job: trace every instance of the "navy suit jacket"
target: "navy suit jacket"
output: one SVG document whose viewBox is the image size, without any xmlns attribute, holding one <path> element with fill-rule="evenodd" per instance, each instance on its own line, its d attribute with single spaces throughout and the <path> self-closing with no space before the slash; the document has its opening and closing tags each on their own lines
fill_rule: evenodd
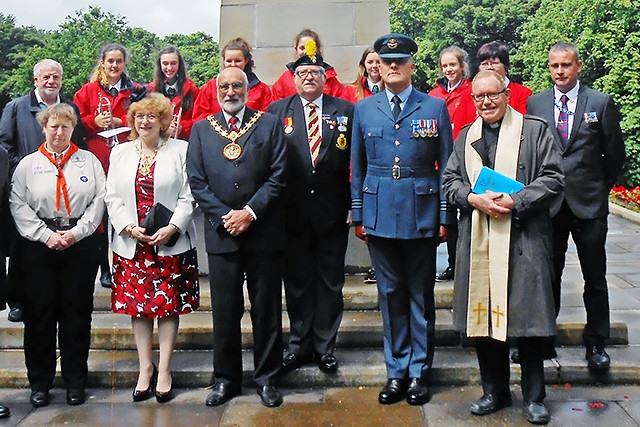
<svg viewBox="0 0 640 427">
<path fill-rule="evenodd" d="M 445 101 L 422 93 L 413 88 L 397 120 L 394 119 L 385 91 L 356 103 L 354 115 L 352 155 L 352 217 L 354 222 L 363 224 L 368 234 L 384 238 L 411 239 L 433 237 L 438 235 L 440 225 L 450 223 L 450 218 L 442 188 L 442 174 L 452 150 L 452 130 Z M 437 135 L 415 137 L 413 133 L 413 122 L 422 120 L 433 121 L 437 124 Z"/>
<path fill-rule="evenodd" d="M 562 154 L 562 166 L 565 177 L 564 191 L 551 206 L 551 215 L 556 215 L 565 199 L 571 211 L 579 218 L 588 219 L 604 217 L 608 214 L 608 198 L 610 190 L 621 171 L 626 157 L 622 133 L 620 125 L 621 116 L 611 96 L 580 85 L 574 119 L 568 142 L 565 146 L 555 126 L 554 109 L 554 90 L 550 89 L 534 95 L 529 98 L 527 105 L 527 113 L 546 119 L 553 132 L 557 147 Z"/>
<path fill-rule="evenodd" d="M 242 148 L 242 154 L 235 160 L 230 160 L 223 156 L 223 148 L 230 142 L 213 129 L 209 121 L 205 119 L 196 122 L 192 128 L 187 156 L 187 171 L 193 196 L 205 214 L 205 239 L 207 252 L 214 254 L 231 253 L 241 249 L 254 252 L 280 252 L 284 246 L 284 231 L 280 197 L 286 182 L 286 147 L 278 120 L 274 115 L 266 113 L 245 134 L 236 141 Z M 223 226 L 221 217 L 230 211 L 242 209 L 246 205 L 250 206 L 257 218 L 244 233 L 234 237 Z M 241 129 L 257 111 L 246 108 Z M 227 124 L 221 111 L 214 116 L 226 130 Z"/>
<path fill-rule="evenodd" d="M 304 108 L 299 94 L 271 103 L 268 111 L 278 116 L 280 125 L 284 130 L 286 118 L 290 118 L 293 124 L 293 131 L 285 135 L 287 146 L 287 160 L 288 184 L 286 190 L 286 227 L 294 230 L 302 226 L 312 226 L 318 233 L 323 233 L 333 228 L 347 228 L 346 220 L 350 204 L 349 169 L 353 113 L 354 106 L 350 102 L 324 94 L 322 102 L 322 141 L 316 166 L 312 166 Z M 346 130 L 340 132 L 337 117 L 346 117 Z"/>
</svg>

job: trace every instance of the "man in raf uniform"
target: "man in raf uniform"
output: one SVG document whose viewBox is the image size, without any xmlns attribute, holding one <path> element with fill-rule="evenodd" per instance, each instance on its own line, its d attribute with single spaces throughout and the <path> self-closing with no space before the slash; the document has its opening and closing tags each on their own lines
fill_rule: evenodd
<svg viewBox="0 0 640 427">
<path fill-rule="evenodd" d="M 276 407 L 282 403 L 282 396 L 276 387 L 277 377 L 282 361 L 281 253 L 284 247 L 284 228 L 280 197 L 285 185 L 286 147 L 277 118 L 271 114 L 258 112 L 245 107 L 248 87 L 247 77 L 241 69 L 231 67 L 224 70 L 217 76 L 218 98 L 222 111 L 196 123 L 192 129 L 187 156 L 187 170 L 192 193 L 205 215 L 205 239 L 209 265 L 213 321 L 214 376 L 216 382 L 206 400 L 208 407 L 221 405 L 240 393 L 242 380 L 241 319 L 244 313 L 243 286 L 245 275 L 251 306 L 250 312 L 253 328 L 254 371 L 253 377 L 263 404 L 268 407 Z"/>
<path fill-rule="evenodd" d="M 270 104 L 268 111 L 278 116 L 287 141 L 288 183 L 286 190 L 285 223 L 287 235 L 284 264 L 284 281 L 290 325 L 289 352 L 283 361 L 283 371 L 290 371 L 314 358 L 322 372 L 336 372 L 338 364 L 333 352 L 343 312 L 344 263 L 348 237 L 348 211 L 350 207 L 349 174 L 350 144 L 353 109 L 353 103 L 324 94 L 325 72 L 322 55 L 315 50 L 315 41 L 309 40 L 305 54 L 294 63 L 294 79 L 298 94 Z"/>
<path fill-rule="evenodd" d="M 452 137 L 450 121 L 444 100 L 428 96 L 412 88 L 411 79 L 415 66 L 412 56 L 417 52 L 416 42 L 401 34 L 389 34 L 378 39 L 373 46 L 381 60 L 381 72 L 386 88 L 377 95 L 359 101 L 355 108 L 352 145 L 352 213 L 357 237 L 368 241 L 372 264 L 376 273 L 384 331 L 384 349 L 388 380 L 379 395 L 379 403 L 392 404 L 405 398 L 410 405 L 422 405 L 428 401 L 428 378 L 433 359 L 435 320 L 434 285 L 437 246 L 442 238 L 446 238 L 447 208 L 441 189 L 441 175 L 452 149 Z"/>
</svg>

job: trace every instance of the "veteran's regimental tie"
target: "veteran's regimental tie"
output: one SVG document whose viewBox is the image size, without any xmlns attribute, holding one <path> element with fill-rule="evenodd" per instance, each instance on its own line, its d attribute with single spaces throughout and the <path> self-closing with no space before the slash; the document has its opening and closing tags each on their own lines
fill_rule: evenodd
<svg viewBox="0 0 640 427">
<path fill-rule="evenodd" d="M 561 104 L 560 111 L 558 117 L 557 125 L 557 129 L 561 137 L 565 146 L 568 142 L 569 138 L 569 120 L 568 107 L 567 103 L 569 98 L 564 94 L 560 97 Z"/>
<path fill-rule="evenodd" d="M 308 105 L 309 109 L 308 132 L 308 138 L 310 150 L 311 157 L 313 166 L 316 165 L 320 149 L 322 139 L 320 134 L 319 123 L 319 119 L 315 104 L 309 103 Z"/>
<path fill-rule="evenodd" d="M 393 110 L 392 109 L 394 119 L 397 120 L 401 112 L 401 106 L 400 108 L 401 99 L 396 95 L 392 96 L 392 101 L 394 105 Z"/>
</svg>

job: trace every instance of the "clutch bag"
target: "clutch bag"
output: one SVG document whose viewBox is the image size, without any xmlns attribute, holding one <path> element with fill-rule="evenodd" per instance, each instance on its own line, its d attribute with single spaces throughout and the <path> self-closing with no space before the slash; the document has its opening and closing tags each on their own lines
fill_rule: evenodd
<svg viewBox="0 0 640 427">
<path fill-rule="evenodd" d="M 141 225 L 145 230 L 147 235 L 154 235 L 159 229 L 168 225 L 170 220 L 173 215 L 173 212 L 161 203 L 155 203 L 143 221 Z M 176 231 L 165 245 L 166 246 L 170 247 L 174 246 L 180 236 L 180 232 Z"/>
</svg>

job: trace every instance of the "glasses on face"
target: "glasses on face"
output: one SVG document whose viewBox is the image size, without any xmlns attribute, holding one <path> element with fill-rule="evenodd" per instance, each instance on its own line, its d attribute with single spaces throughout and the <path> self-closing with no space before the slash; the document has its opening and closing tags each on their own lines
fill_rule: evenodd
<svg viewBox="0 0 640 427">
<path fill-rule="evenodd" d="M 300 70 L 295 72 L 295 75 L 300 78 L 304 79 L 310 76 L 314 78 L 316 78 L 322 75 L 323 73 L 322 71 L 318 70 Z"/>
<path fill-rule="evenodd" d="M 402 66 L 408 63 L 408 62 L 410 58 L 408 57 L 398 57 L 394 58 L 380 58 L 381 62 L 388 66 L 390 66 L 394 63 L 398 66 Z"/>
<path fill-rule="evenodd" d="M 225 92 L 231 87 L 235 92 L 239 91 L 244 88 L 244 84 L 241 82 L 235 82 L 231 84 L 227 83 L 219 83 L 217 88 L 221 91 Z"/>
<path fill-rule="evenodd" d="M 487 97 L 488 99 L 493 101 L 498 99 L 500 95 L 506 91 L 506 89 L 503 89 L 502 91 L 495 93 L 478 94 L 478 95 L 473 94 L 471 95 L 474 101 L 479 102 L 479 103 L 484 101 Z"/>
<path fill-rule="evenodd" d="M 158 116 L 154 114 L 142 114 L 138 113 L 140 114 L 135 114 L 134 117 L 135 120 L 140 122 L 144 121 L 145 117 L 149 122 L 156 122 L 154 121 L 158 120 Z"/>
<path fill-rule="evenodd" d="M 480 63 L 480 68 L 486 69 L 490 67 L 493 68 L 499 67 L 499 66 L 503 65 L 501 61 L 499 60 L 492 60 L 488 59 L 483 61 Z"/>
</svg>

